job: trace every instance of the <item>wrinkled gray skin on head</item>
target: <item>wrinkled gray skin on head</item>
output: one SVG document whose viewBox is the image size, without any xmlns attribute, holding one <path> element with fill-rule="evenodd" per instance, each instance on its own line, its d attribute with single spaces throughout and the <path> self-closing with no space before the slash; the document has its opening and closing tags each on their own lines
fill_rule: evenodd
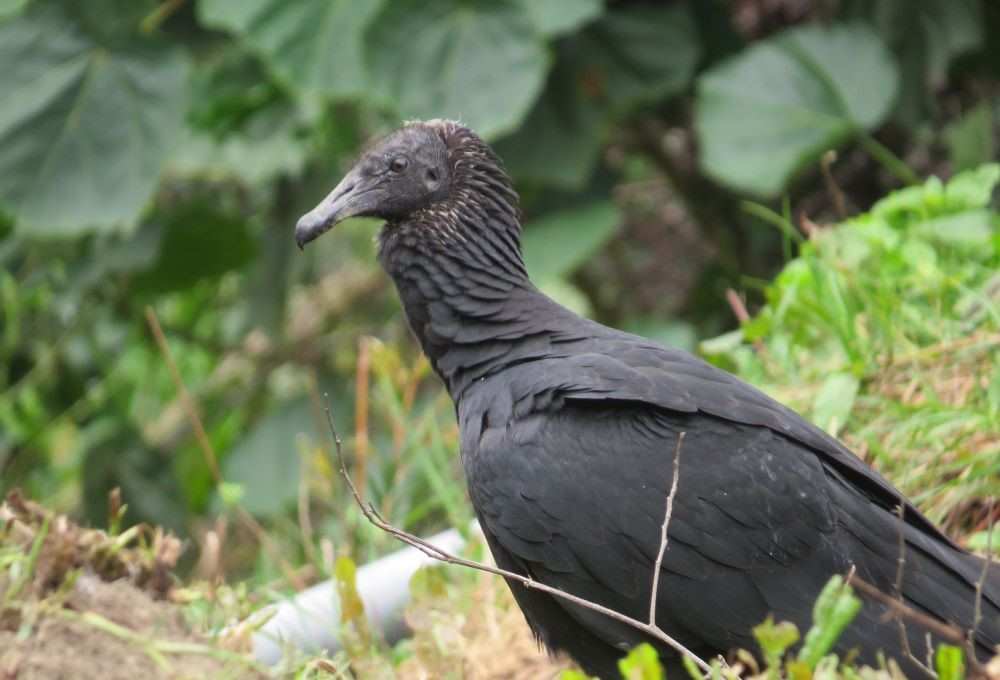
<svg viewBox="0 0 1000 680">
<path fill-rule="evenodd" d="M 355 216 L 377 217 L 390 221 L 397 221 L 446 197 L 450 187 L 451 171 L 448 159 L 448 149 L 433 123 L 415 123 L 402 128 L 383 139 L 361 157 L 350 171 L 320 204 L 301 218 L 296 225 L 295 236 L 300 248 L 343 220 Z"/>
</svg>

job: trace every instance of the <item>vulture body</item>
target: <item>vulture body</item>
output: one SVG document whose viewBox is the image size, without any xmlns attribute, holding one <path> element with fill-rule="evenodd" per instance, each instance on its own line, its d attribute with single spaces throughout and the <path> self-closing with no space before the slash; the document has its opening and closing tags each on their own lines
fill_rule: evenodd
<svg viewBox="0 0 1000 680">
<path fill-rule="evenodd" d="M 745 382 L 682 351 L 581 318 L 545 296 L 530 283 L 520 254 L 518 199 L 498 158 L 474 132 L 453 121 L 431 121 L 408 124 L 368 151 L 328 197 L 297 223 L 296 234 L 300 247 L 348 216 L 363 215 L 386 219 L 380 235 L 380 262 L 396 284 L 410 327 L 454 401 L 460 429 L 461 453 L 472 503 L 497 564 L 641 620 L 646 620 L 667 497 L 675 473 L 677 484 L 656 599 L 656 624 L 703 658 L 742 647 L 757 653 L 751 629 L 770 615 L 808 629 L 816 596 L 831 576 L 850 571 L 923 613 L 972 632 L 976 654 L 986 659 L 1000 642 L 1000 567 L 987 572 L 976 626 L 976 591 L 985 563 L 954 544 L 883 478 L 832 437 Z M 616 679 L 618 658 L 648 637 L 616 620 L 513 582 L 508 583 L 533 632 L 552 650 L 565 650 L 590 674 Z M 876 664 L 879 652 L 896 659 L 909 675 L 920 672 L 906 653 L 898 622 L 887 617 L 884 605 L 868 600 L 835 648 L 843 654 L 855 648 L 863 661 Z M 927 630 L 909 620 L 904 633 L 915 657 L 925 660 Z M 654 641 L 668 669 L 680 662 L 676 651 Z M 896 588 L 901 543 L 905 560 L 898 594 Z M 672 467 L 680 433 L 685 433 L 676 472 Z"/>
</svg>

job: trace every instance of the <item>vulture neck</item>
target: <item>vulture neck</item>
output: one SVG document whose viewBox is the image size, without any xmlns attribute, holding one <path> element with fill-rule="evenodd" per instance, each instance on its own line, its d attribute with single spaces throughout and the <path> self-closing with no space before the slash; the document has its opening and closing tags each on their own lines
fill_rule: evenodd
<svg viewBox="0 0 1000 680">
<path fill-rule="evenodd" d="M 537 355 L 537 342 L 530 342 L 548 332 L 557 318 L 569 313 L 538 291 L 529 281 L 520 251 L 520 227 L 517 197 L 502 169 L 484 143 L 475 138 L 469 146 L 453 149 L 452 189 L 448 199 L 419 211 L 402 221 L 386 223 L 379 238 L 379 261 L 395 282 L 410 326 L 422 348 L 457 403 L 466 389 L 478 380 L 512 363 L 529 360 L 533 351 Z"/>
</svg>

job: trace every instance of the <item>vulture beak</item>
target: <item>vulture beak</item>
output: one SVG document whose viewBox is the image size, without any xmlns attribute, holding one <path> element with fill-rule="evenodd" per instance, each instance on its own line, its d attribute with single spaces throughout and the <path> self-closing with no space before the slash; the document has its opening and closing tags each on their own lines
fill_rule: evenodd
<svg viewBox="0 0 1000 680">
<path fill-rule="evenodd" d="M 318 205 L 300 218 L 295 226 L 295 238 L 300 250 L 308 243 L 321 235 L 338 223 L 350 217 L 368 214 L 378 207 L 378 191 L 372 179 L 363 178 L 357 168 L 353 168 L 339 183 Z"/>
</svg>

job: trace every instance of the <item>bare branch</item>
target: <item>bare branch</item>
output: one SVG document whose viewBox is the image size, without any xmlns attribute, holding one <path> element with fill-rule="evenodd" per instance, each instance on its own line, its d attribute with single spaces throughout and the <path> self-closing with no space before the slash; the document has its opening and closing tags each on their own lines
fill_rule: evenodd
<svg viewBox="0 0 1000 680">
<path fill-rule="evenodd" d="M 678 436 L 673 459 L 672 481 L 666 502 L 666 508 L 661 530 L 659 550 L 654 564 L 649 609 L 649 625 L 656 626 L 656 607 L 658 596 L 659 579 L 663 558 L 669 541 L 668 529 L 672 515 L 673 503 L 678 486 L 680 453 L 686 432 L 681 431 Z"/>
<path fill-rule="evenodd" d="M 906 560 L 905 521 L 905 498 L 900 494 L 896 512 L 898 523 L 897 541 L 898 539 L 897 567 L 894 585 L 894 594 L 897 601 L 901 606 L 905 606 L 903 595 L 903 583 Z M 938 675 L 933 671 L 931 666 L 921 661 L 914 655 L 910 644 L 905 621 L 901 615 L 896 617 L 901 646 L 905 655 L 926 675 L 935 679 Z"/>
<path fill-rule="evenodd" d="M 603 606 L 550 586 L 518 573 L 463 558 L 441 549 L 421 538 L 395 527 L 384 520 L 373 506 L 363 500 L 348 471 L 342 449 L 342 442 L 335 427 L 330 409 L 326 405 L 325 410 L 330 431 L 334 444 L 339 470 L 360 510 L 369 522 L 406 544 L 418 549 L 430 558 L 449 564 L 457 565 L 500 576 L 519 583 L 525 587 L 545 593 L 602 614 L 653 637 L 691 660 L 706 674 L 713 672 L 711 666 L 657 626 L 635 619 Z"/>
<path fill-rule="evenodd" d="M 983 593 L 988 573 L 992 563 L 993 553 L 992 541 L 994 528 L 994 516 L 995 498 L 991 497 L 988 502 L 987 513 L 988 520 L 987 533 L 986 556 L 980 577 L 976 585 L 973 622 L 972 627 L 968 630 L 967 643 L 970 648 L 974 646 L 975 636 L 982 621 L 982 603 Z"/>
<path fill-rule="evenodd" d="M 914 609 L 898 599 L 883 592 L 878 588 L 860 577 L 855 573 L 847 577 L 846 582 L 874 600 L 887 605 L 894 615 L 901 616 L 918 623 L 940 637 L 952 643 L 963 644 L 964 640 L 964 633 L 954 625 L 942 622 Z"/>
<path fill-rule="evenodd" d="M 938 620 L 911 607 L 895 597 L 885 593 L 875 586 L 860 577 L 855 573 L 850 573 L 844 581 L 865 595 L 887 606 L 893 616 L 907 619 L 917 624 L 946 641 L 963 648 L 966 652 L 965 654 L 971 677 L 985 677 L 985 671 L 972 650 L 966 643 L 965 633 L 955 625 Z M 917 662 L 921 668 L 927 670 L 928 666 L 918 660 L 911 654 L 910 659 Z"/>
<path fill-rule="evenodd" d="M 157 316 L 151 305 L 147 305 L 145 309 L 146 318 L 159 350 L 163 357 L 187 417 L 192 426 L 195 436 L 204 459 L 214 482 L 218 484 L 221 478 L 216 456 L 204 428 L 195 403 L 186 387 L 163 332 Z"/>
<path fill-rule="evenodd" d="M 844 220 L 847 216 L 847 211 L 846 200 L 843 192 L 839 186 L 832 172 L 832 165 L 837 159 L 837 154 L 835 150 L 831 149 L 822 154 L 820 167 L 826 189 L 832 200 L 835 212 L 839 220 Z"/>
</svg>

